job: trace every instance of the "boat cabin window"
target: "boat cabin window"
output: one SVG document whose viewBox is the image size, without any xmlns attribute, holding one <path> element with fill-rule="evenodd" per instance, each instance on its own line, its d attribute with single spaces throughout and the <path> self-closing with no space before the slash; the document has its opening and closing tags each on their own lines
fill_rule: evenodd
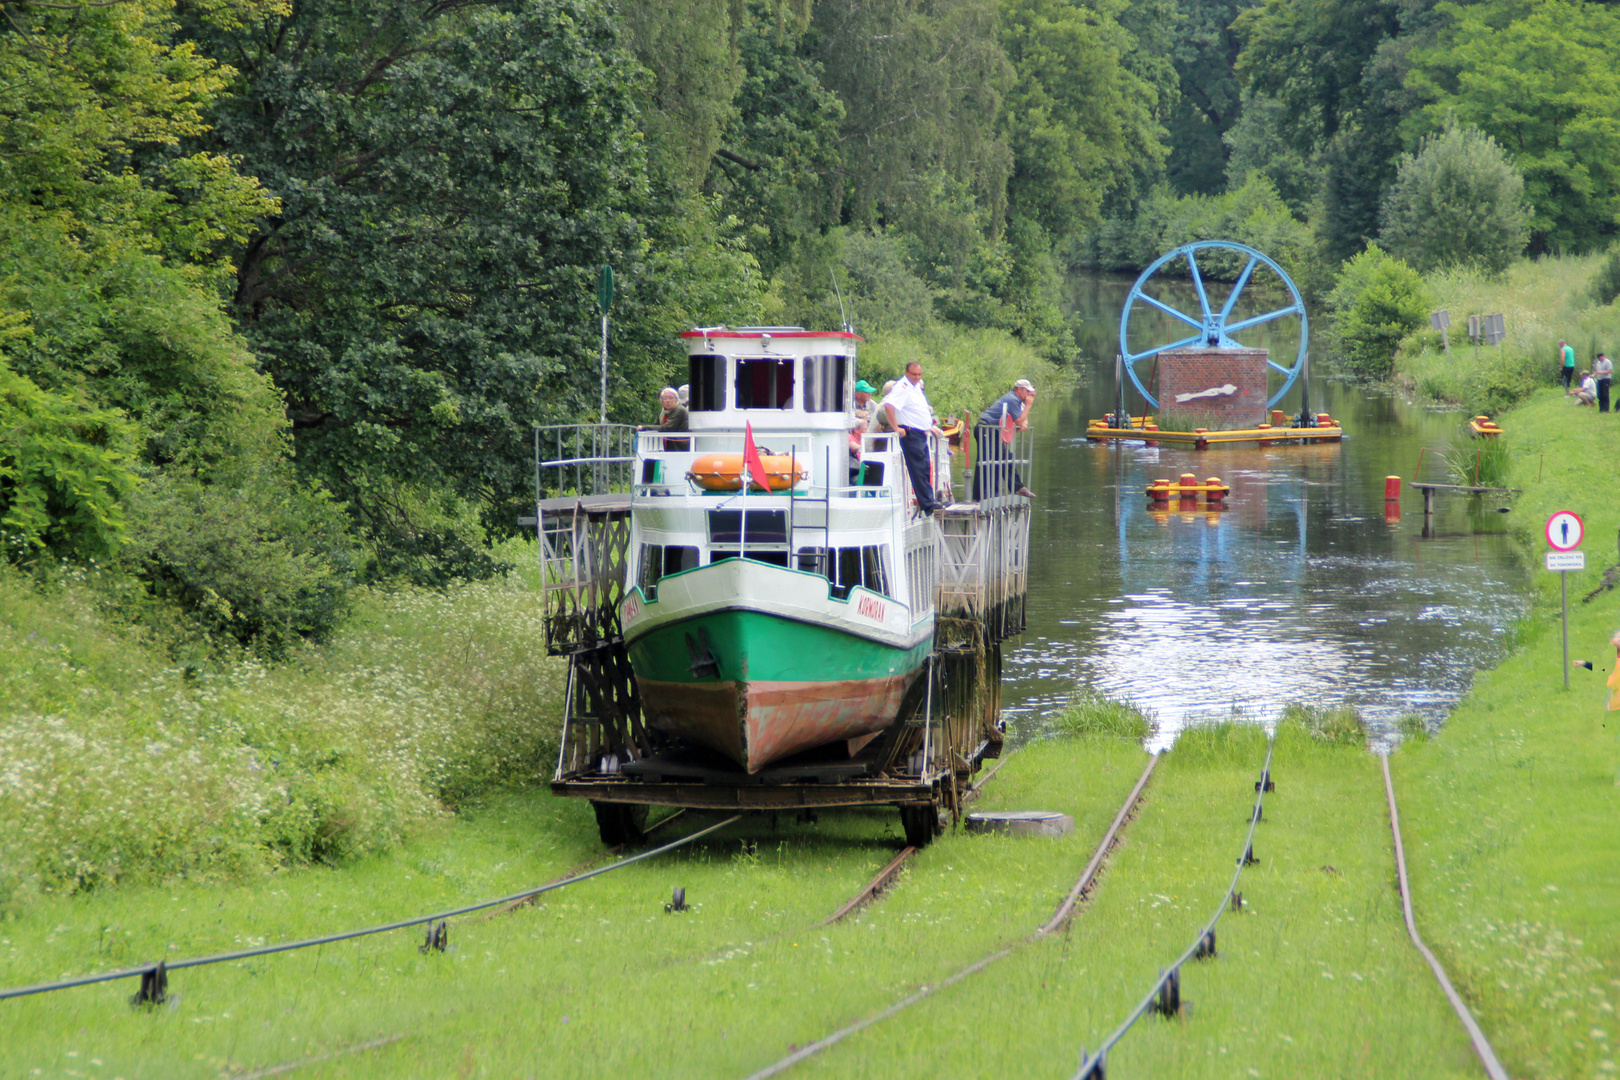
<svg viewBox="0 0 1620 1080">
<path fill-rule="evenodd" d="M 736 407 L 740 409 L 786 409 L 792 406 L 794 378 L 794 361 L 787 359 L 749 359 L 737 361 L 736 388 Z"/>
<path fill-rule="evenodd" d="M 789 554 L 786 550 L 776 549 L 758 549 L 751 544 L 744 550 L 714 550 L 711 554 L 711 564 L 716 564 L 743 556 L 753 561 L 766 563 L 786 568 L 789 561 Z"/>
<path fill-rule="evenodd" d="M 693 411 L 723 411 L 725 407 L 725 389 L 726 357 L 721 355 L 697 354 L 689 357 L 689 395 L 688 410 Z"/>
<path fill-rule="evenodd" d="M 708 510 L 708 519 L 711 548 L 710 563 L 714 564 L 742 556 L 752 560 L 788 567 L 789 561 L 787 513 L 783 510 L 750 510 L 745 512 L 739 509 Z"/>
<path fill-rule="evenodd" d="M 831 595 L 836 598 L 847 598 L 851 589 L 858 585 L 885 595 L 892 595 L 888 585 L 886 565 L 886 545 L 871 545 L 862 547 L 832 548 L 802 547 L 796 554 L 796 568 L 802 571 L 819 574 L 829 579 Z"/>
<path fill-rule="evenodd" d="M 840 355 L 809 356 L 800 361 L 805 410 L 811 412 L 845 412 L 852 406 L 852 393 L 848 375 L 851 358 Z"/>
<path fill-rule="evenodd" d="M 665 546 L 648 544 L 641 547 L 639 570 L 637 580 L 646 599 L 650 601 L 657 599 L 657 583 L 664 577 L 699 566 L 699 552 L 696 546 L 674 545 Z"/>
<path fill-rule="evenodd" d="M 787 545 L 787 515 L 785 510 L 746 510 L 746 523 L 744 519 L 745 511 L 738 509 L 708 510 L 708 521 L 711 545 L 735 545 L 743 542 L 745 537 L 750 548 L 757 544 Z"/>
</svg>

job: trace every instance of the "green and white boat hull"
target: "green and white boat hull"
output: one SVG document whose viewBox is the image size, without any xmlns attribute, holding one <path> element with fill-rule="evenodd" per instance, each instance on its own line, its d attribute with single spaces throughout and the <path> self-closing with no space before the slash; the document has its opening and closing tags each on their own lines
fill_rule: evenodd
<svg viewBox="0 0 1620 1080">
<path fill-rule="evenodd" d="M 656 729 L 717 751 L 752 773 L 791 754 L 841 741 L 857 742 L 892 725 L 906 692 L 925 666 L 933 644 L 933 613 L 913 623 L 909 608 L 889 597 L 856 586 L 845 599 L 832 596 L 825 577 L 744 559 L 732 559 L 662 578 L 651 601 L 635 588 L 621 607 L 621 623 L 646 722 Z"/>
</svg>

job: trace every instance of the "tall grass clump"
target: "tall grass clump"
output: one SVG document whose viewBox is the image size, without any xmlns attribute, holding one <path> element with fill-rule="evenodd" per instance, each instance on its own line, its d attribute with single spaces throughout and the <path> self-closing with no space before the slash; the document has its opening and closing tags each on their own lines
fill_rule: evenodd
<svg viewBox="0 0 1620 1080">
<path fill-rule="evenodd" d="M 1367 743 L 1368 729 L 1358 710 L 1351 706 L 1341 705 L 1318 708 L 1295 703 L 1285 707 L 1278 720 L 1279 735 L 1290 729 L 1308 737 L 1313 741 L 1325 744 L 1360 747 Z"/>
<path fill-rule="evenodd" d="M 1450 483 L 1466 486 L 1505 487 L 1511 471 L 1512 455 L 1499 436 L 1491 445 L 1471 448 L 1461 447 L 1444 450 L 1440 455 Z"/>
<path fill-rule="evenodd" d="M 1153 722 L 1147 715 L 1128 703 L 1109 698 L 1092 687 L 1084 687 L 1075 692 L 1053 723 L 1054 729 L 1063 734 L 1090 738 L 1094 737 L 1124 739 L 1141 741 L 1153 732 Z"/>
<path fill-rule="evenodd" d="M 1211 431 L 1242 429 L 1252 427 L 1255 421 L 1242 419 L 1228 414 L 1205 410 L 1169 407 L 1160 409 L 1156 419 L 1157 426 L 1163 431 L 1191 432 L 1201 428 Z"/>
<path fill-rule="evenodd" d="M 329 646 L 275 667 L 251 659 L 207 669 L 176 666 L 158 649 L 124 634 L 101 617 L 94 592 L 75 574 L 44 592 L 14 570 L 0 570 L 0 911 L 42 894 L 95 888 L 122 880 L 157 880 L 177 875 L 233 875 L 311 861 L 333 862 L 389 847 L 459 802 L 498 785 L 529 781 L 548 767 L 558 739 L 559 670 L 544 654 L 539 597 L 514 576 L 438 591 L 415 589 L 360 594 L 356 614 Z"/>
</svg>

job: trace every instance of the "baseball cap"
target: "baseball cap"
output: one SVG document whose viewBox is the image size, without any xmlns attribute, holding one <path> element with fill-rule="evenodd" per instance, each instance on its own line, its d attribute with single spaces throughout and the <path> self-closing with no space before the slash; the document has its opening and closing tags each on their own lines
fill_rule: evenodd
<svg viewBox="0 0 1620 1080">
<path fill-rule="evenodd" d="M 1014 389 L 1019 389 L 1026 390 L 1032 393 L 1037 392 L 1034 386 L 1028 379 L 1018 379 L 1014 385 Z"/>
<path fill-rule="evenodd" d="M 859 380 L 855 385 L 855 390 L 859 392 L 864 392 L 870 394 L 876 393 L 878 389 L 864 380 Z"/>
</svg>

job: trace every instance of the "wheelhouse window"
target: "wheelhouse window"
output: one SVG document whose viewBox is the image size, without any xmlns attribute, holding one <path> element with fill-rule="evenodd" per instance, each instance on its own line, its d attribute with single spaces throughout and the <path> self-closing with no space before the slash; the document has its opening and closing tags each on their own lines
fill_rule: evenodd
<svg viewBox="0 0 1620 1080">
<path fill-rule="evenodd" d="M 735 387 L 736 407 L 740 409 L 786 409 L 792 407 L 794 376 L 794 361 L 789 359 L 750 359 L 737 361 Z"/>
<path fill-rule="evenodd" d="M 851 363 L 850 357 L 840 355 L 809 356 L 800 361 L 805 410 L 811 412 L 844 412 L 852 405 L 852 397 L 848 375 Z"/>
<path fill-rule="evenodd" d="M 726 357 L 720 355 L 697 354 L 689 356 L 689 398 L 688 411 L 723 411 L 725 407 L 724 389 L 726 368 Z"/>
</svg>

